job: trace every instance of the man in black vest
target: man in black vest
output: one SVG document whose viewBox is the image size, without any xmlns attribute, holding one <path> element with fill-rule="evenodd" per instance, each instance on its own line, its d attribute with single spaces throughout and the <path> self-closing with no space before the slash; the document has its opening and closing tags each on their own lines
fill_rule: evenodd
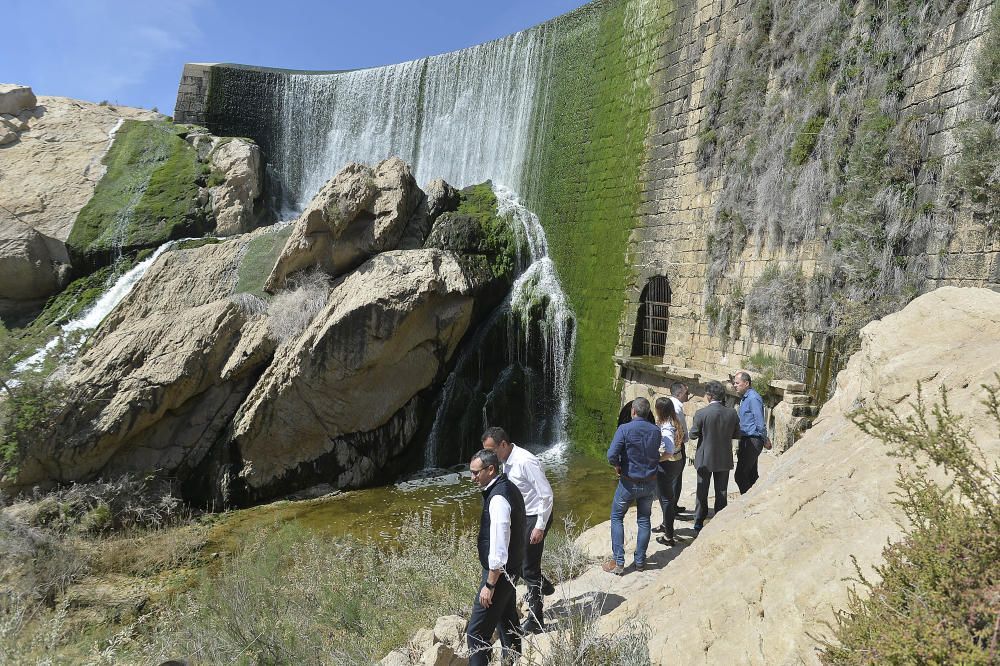
<svg viewBox="0 0 1000 666">
<path fill-rule="evenodd" d="M 525 547 L 524 540 L 526 517 L 523 497 L 515 485 L 502 473 L 499 458 L 495 452 L 484 449 L 475 454 L 469 465 L 473 480 L 482 488 L 483 508 L 477 546 L 480 563 L 483 568 L 480 588 L 467 629 L 467 641 L 470 652 L 470 666 L 486 666 L 489 661 L 494 631 L 499 627 L 501 644 L 504 649 L 504 662 L 510 661 L 521 648 L 520 630 L 513 577 L 521 570 Z"/>
</svg>

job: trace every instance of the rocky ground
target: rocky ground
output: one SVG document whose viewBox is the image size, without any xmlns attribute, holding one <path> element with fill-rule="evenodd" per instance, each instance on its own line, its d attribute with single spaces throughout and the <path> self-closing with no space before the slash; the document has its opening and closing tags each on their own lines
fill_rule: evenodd
<svg viewBox="0 0 1000 666">
<path fill-rule="evenodd" d="M 862 333 L 862 347 L 838 377 L 836 394 L 824 407 L 815 425 L 785 455 L 761 457 L 761 479 L 745 497 L 732 497 L 727 509 L 709 521 L 695 540 L 690 522 L 679 522 L 680 545 L 669 550 L 652 542 L 647 570 L 638 573 L 630 565 L 621 579 L 601 571 L 599 563 L 609 555 L 609 523 L 594 526 L 577 541 L 596 561 L 582 576 L 563 584 L 548 602 L 553 628 L 573 605 L 600 603 L 600 631 L 614 635 L 633 617 L 650 626 L 649 651 L 653 664 L 816 664 L 823 641 L 831 639 L 837 611 L 846 607 L 856 562 L 865 576 L 870 578 L 887 542 L 900 539 L 904 528 L 894 495 L 899 465 L 906 465 L 880 441 L 859 431 L 849 418 L 857 409 L 877 403 L 894 406 L 902 417 L 911 413 L 919 382 L 926 403 L 941 405 L 939 390 L 946 386 L 951 410 L 963 417 L 988 462 L 1000 460 L 1000 439 L 985 413 L 983 384 L 1000 384 L 1000 294 L 984 289 L 961 289 L 948 287 L 921 296 L 903 310 L 866 326 Z M 418 656 L 430 664 L 461 664 L 462 657 L 433 660 L 447 651 L 428 645 Z M 536 654 L 551 651 L 553 641 L 566 641 L 564 634 L 553 632 L 532 640 Z M 693 468 L 686 468 L 683 505 L 693 507 Z M 626 536 L 634 542 L 634 517 L 626 518 Z M 418 639 L 442 642 L 435 632 L 417 635 Z M 400 653 L 384 663 L 402 665 Z"/>
</svg>

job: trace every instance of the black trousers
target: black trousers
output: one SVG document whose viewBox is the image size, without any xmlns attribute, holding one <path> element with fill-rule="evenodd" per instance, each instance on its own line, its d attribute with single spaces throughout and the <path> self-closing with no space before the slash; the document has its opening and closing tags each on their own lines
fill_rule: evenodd
<svg viewBox="0 0 1000 666">
<path fill-rule="evenodd" d="M 765 439 L 758 437 L 745 437 L 740 437 L 737 453 L 737 463 L 734 477 L 741 494 L 746 493 L 758 479 L 758 458 L 764 447 Z"/>
<path fill-rule="evenodd" d="M 686 460 L 682 457 L 679 461 L 662 461 L 658 463 L 657 478 L 660 504 L 663 516 L 662 523 L 666 538 L 674 538 L 674 525 L 678 495 L 678 488 Z"/>
<path fill-rule="evenodd" d="M 541 609 L 543 575 L 541 569 L 541 564 L 544 546 L 544 538 L 537 544 L 532 544 L 530 540 L 531 534 L 536 525 L 537 516 L 527 515 L 525 525 L 525 553 L 522 566 L 522 576 L 527 586 L 527 600 L 530 608 L 533 601 L 537 600 L 539 609 Z M 545 527 L 544 532 L 546 537 L 553 521 L 553 515 L 551 515 Z M 531 612 L 536 612 L 533 606 Z"/>
<path fill-rule="evenodd" d="M 715 497 L 714 511 L 718 513 L 727 506 L 727 492 L 729 476 L 729 470 L 710 472 L 708 468 L 697 468 L 698 481 L 696 491 L 697 501 L 695 513 L 695 526 L 702 525 L 708 513 L 708 491 L 710 482 L 714 485 Z"/>
<path fill-rule="evenodd" d="M 680 471 L 677 475 L 674 482 L 674 496 L 679 500 L 682 491 L 683 471 L 683 464 Z M 682 459 L 686 465 L 687 461 L 686 452 L 684 446 L 681 447 L 682 455 Z"/>
<path fill-rule="evenodd" d="M 510 651 L 520 653 L 521 647 L 520 625 L 516 605 L 516 592 L 512 582 L 503 574 L 496 584 L 490 608 L 484 608 L 479 601 L 479 593 L 487 579 L 488 571 L 483 569 L 480 586 L 477 591 L 471 616 L 467 628 L 467 642 L 470 652 L 470 666 L 487 666 L 490 659 L 494 631 L 499 629 L 501 643 L 505 652 Z"/>
</svg>

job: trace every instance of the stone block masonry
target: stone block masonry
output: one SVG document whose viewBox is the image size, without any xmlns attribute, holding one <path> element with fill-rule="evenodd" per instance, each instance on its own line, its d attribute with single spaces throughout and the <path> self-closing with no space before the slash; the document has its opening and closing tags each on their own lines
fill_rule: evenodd
<svg viewBox="0 0 1000 666">
<path fill-rule="evenodd" d="M 968 122 L 983 117 L 975 82 L 976 63 L 991 34 L 995 9 L 992 0 L 949 3 L 857 4 L 850 14 L 820 0 L 599 0 L 545 24 L 548 83 L 540 97 L 523 195 L 546 229 L 551 254 L 579 323 L 572 390 L 574 441 L 593 451 L 604 447 L 614 425 L 624 380 L 612 359 L 631 354 L 643 286 L 654 276 L 666 276 L 671 290 L 669 328 L 662 363 L 706 376 L 723 376 L 752 362 L 768 362 L 822 401 L 863 323 L 896 309 L 918 293 L 949 284 L 1000 287 L 1000 244 L 984 213 L 972 206 L 957 177 L 965 156 L 961 133 Z M 239 66 L 186 65 L 178 95 L 177 119 L 206 124 L 215 132 L 251 136 L 268 152 L 283 113 L 276 92 L 288 72 Z M 765 292 L 764 285 L 785 283 L 795 288 Z"/>
</svg>

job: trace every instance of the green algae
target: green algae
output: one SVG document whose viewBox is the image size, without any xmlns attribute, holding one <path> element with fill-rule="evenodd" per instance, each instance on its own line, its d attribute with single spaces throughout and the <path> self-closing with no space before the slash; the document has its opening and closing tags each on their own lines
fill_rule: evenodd
<svg viewBox="0 0 1000 666">
<path fill-rule="evenodd" d="M 571 385 L 571 438 L 580 449 L 595 454 L 603 452 L 617 423 L 619 396 L 613 361 L 627 289 L 636 277 L 627 256 L 629 235 L 640 223 L 638 211 L 641 200 L 641 173 L 652 98 L 650 70 L 657 55 L 656 36 L 665 30 L 668 2 L 621 2 L 594 3 L 589 9 L 566 17 L 558 26 L 551 58 L 548 103 L 533 144 L 540 149 L 529 169 L 539 173 L 527 198 L 546 231 L 550 253 L 577 320 L 576 348 Z"/>
<path fill-rule="evenodd" d="M 238 277 L 235 293 L 248 293 L 264 298 L 269 298 L 263 287 L 285 245 L 293 229 L 293 225 L 289 224 L 280 229 L 259 235 L 250 241 L 238 269 Z"/>
<path fill-rule="evenodd" d="M 198 204 L 199 181 L 204 177 L 196 152 L 183 138 L 187 129 L 165 121 L 147 121 L 125 120 L 116 134 L 114 142 L 103 160 L 108 170 L 96 187 L 94 195 L 78 214 L 67 243 L 77 274 L 108 264 L 121 254 L 134 254 L 138 249 L 155 247 L 171 239 L 199 233 L 207 221 Z"/>
</svg>

